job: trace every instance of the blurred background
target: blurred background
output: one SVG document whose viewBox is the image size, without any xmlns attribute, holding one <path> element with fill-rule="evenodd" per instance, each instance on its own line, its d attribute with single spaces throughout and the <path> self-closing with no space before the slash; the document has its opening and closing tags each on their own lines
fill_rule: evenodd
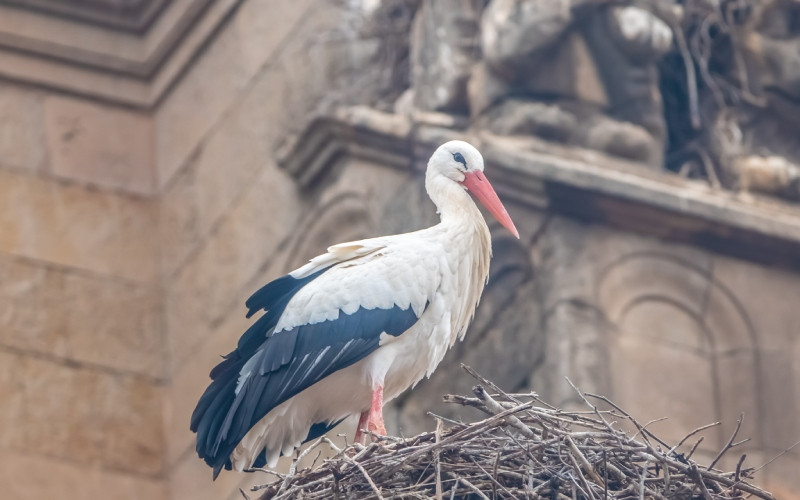
<svg viewBox="0 0 800 500">
<path fill-rule="evenodd" d="M 257 288 L 338 242 L 425 227 L 437 220 L 422 184 L 425 161 L 438 144 L 453 137 L 472 141 L 485 153 L 487 172 L 522 234 L 516 241 L 494 225 L 492 276 L 466 340 L 454 347 L 432 378 L 390 404 L 389 432 L 408 436 L 435 426 L 428 410 L 454 419 L 476 417 L 441 403 L 442 393 L 468 392 L 473 383 L 458 366 L 467 363 L 508 391 L 535 391 L 553 404 L 575 408 L 581 402 L 564 377 L 584 390 L 607 395 L 643 422 L 667 416 L 650 430 L 674 443 L 701 424 L 723 422 L 706 432 L 695 456 L 714 458 L 744 412 L 740 448 L 749 466 L 759 467 L 800 439 L 800 184 L 800 1 L 778 0 L 0 0 L 0 482 L 3 498 L 231 499 L 270 476 L 225 473 L 213 484 L 210 470 L 196 457 L 188 417 L 208 381 L 208 372 L 246 329 L 244 300 Z M 793 449 L 758 473 L 756 482 L 783 498 L 800 498 L 800 450 Z"/>
</svg>

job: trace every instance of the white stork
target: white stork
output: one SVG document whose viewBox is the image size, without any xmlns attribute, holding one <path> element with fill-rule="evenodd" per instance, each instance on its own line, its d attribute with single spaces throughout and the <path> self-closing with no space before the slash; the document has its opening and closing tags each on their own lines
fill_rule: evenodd
<svg viewBox="0 0 800 500">
<path fill-rule="evenodd" d="M 484 161 L 478 150 L 464 141 L 450 141 L 437 148 L 427 164 L 425 187 L 442 220 L 433 227 L 409 233 L 338 244 L 300 268 L 265 285 L 247 300 L 248 317 L 260 310 L 266 311 L 241 337 L 236 348 L 211 371 L 212 382 L 201 397 L 191 418 L 191 430 L 197 433 L 197 452 L 214 470 L 215 479 L 222 468 L 240 470 L 276 464 L 281 455 L 287 455 L 304 442 L 320 436 L 349 416 L 360 415 L 356 440 L 363 442 L 362 429 L 385 435 L 382 406 L 433 372 L 450 346 L 463 337 L 488 277 L 491 250 L 490 234 L 484 218 L 467 192 L 471 193 L 517 238 L 517 229 L 484 174 Z"/>
</svg>

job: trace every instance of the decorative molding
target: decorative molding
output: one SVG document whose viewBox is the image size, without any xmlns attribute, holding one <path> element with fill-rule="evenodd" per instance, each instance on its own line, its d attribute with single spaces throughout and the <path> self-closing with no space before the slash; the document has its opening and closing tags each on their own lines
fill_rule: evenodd
<svg viewBox="0 0 800 500">
<path fill-rule="evenodd" d="M 800 268 L 800 215 L 796 206 L 773 198 L 745 195 L 714 189 L 700 181 L 686 179 L 666 172 L 648 170 L 642 166 L 592 153 L 572 153 L 573 158 L 566 158 L 563 151 L 548 150 L 541 142 L 526 138 L 502 138 L 488 134 L 454 130 L 432 123 L 431 115 L 411 117 L 385 113 L 363 107 L 342 109 L 331 116 L 318 118 L 291 144 L 286 147 L 280 163 L 306 190 L 323 181 L 345 157 L 354 157 L 396 168 L 421 170 L 432 151 L 444 141 L 459 138 L 475 143 L 483 151 L 493 184 L 504 199 L 536 210 L 545 209 L 585 220 L 594 221 L 653 236 L 693 244 L 722 253 L 769 264 Z"/>
<path fill-rule="evenodd" d="M 0 0 L 0 77 L 48 87 L 142 108 L 152 107 L 181 73 L 212 33 L 241 0 L 133 0 L 122 2 L 107 0 Z"/>
<path fill-rule="evenodd" d="M 52 16 L 67 18 L 115 30 L 140 33 L 146 30 L 164 7 L 171 3 L 172 0 L 24 0 L 0 0 L 0 4 L 4 4 L 31 11 Z"/>
</svg>

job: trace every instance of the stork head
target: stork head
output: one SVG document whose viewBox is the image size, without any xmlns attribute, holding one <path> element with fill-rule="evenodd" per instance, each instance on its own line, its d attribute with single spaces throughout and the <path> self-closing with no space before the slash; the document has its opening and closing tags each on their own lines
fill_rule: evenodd
<svg viewBox="0 0 800 500">
<path fill-rule="evenodd" d="M 453 140 L 441 145 L 434 153 L 428 163 L 428 175 L 434 175 L 438 174 L 457 183 L 469 192 L 507 229 L 519 239 L 519 234 L 514 224 L 499 198 L 483 172 L 484 168 L 483 158 L 479 151 L 469 143 L 457 140 Z"/>
</svg>

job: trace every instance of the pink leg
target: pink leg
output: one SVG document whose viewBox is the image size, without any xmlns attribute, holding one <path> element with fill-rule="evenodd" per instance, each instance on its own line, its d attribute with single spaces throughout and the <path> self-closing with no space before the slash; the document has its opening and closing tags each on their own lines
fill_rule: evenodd
<svg viewBox="0 0 800 500">
<path fill-rule="evenodd" d="M 372 391 L 372 402 L 367 423 L 367 429 L 376 434 L 385 436 L 387 434 L 382 414 L 383 400 L 383 387 L 379 386 Z"/>
<path fill-rule="evenodd" d="M 361 430 L 367 428 L 367 423 L 369 414 L 368 410 L 361 413 L 357 426 L 356 433 L 354 441 L 363 445 L 366 444 L 366 435 Z"/>
</svg>

